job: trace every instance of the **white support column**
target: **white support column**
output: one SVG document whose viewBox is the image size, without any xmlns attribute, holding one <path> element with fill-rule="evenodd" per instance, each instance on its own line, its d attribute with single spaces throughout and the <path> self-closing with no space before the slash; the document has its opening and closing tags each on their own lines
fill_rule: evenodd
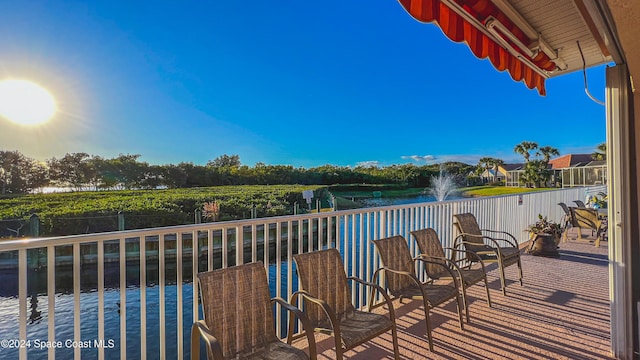
<svg viewBox="0 0 640 360">
<path fill-rule="evenodd" d="M 610 264 L 609 268 L 611 311 L 611 344 L 614 357 L 622 359 L 631 358 L 633 353 L 633 319 L 631 259 L 632 228 L 631 177 L 631 150 L 629 142 L 630 106 L 629 75 L 625 65 L 606 68 L 607 96 L 606 100 L 607 132 L 607 153 L 609 213 L 608 243 Z"/>
</svg>

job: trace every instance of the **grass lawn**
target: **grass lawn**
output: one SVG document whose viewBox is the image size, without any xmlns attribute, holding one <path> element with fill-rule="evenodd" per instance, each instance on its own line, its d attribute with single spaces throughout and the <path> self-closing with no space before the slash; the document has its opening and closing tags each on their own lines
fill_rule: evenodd
<svg viewBox="0 0 640 360">
<path fill-rule="evenodd" d="M 556 188 L 523 188 L 499 186 L 492 186 L 487 185 L 462 188 L 457 189 L 456 193 L 458 193 L 465 197 L 494 196 L 524 193 L 539 191 L 553 190 Z M 426 192 L 428 193 L 430 189 L 420 188 L 397 188 L 387 189 L 380 189 L 381 196 L 386 198 L 401 197 L 407 197 L 418 196 Z M 357 186 L 354 186 L 353 190 L 339 191 L 332 190 L 331 192 L 336 196 L 348 199 L 369 198 L 373 197 L 373 192 L 370 185 L 366 190 L 359 190 Z"/>
<path fill-rule="evenodd" d="M 555 188 L 520 188 L 516 187 L 494 186 L 478 186 L 465 188 L 460 189 L 463 196 L 473 197 L 506 195 L 513 194 L 526 193 L 539 191 L 558 190 Z"/>
</svg>

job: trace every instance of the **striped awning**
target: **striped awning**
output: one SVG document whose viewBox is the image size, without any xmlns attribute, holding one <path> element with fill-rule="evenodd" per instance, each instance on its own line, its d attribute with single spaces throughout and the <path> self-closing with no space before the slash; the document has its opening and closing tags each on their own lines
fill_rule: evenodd
<svg viewBox="0 0 640 360">
<path fill-rule="evenodd" d="M 514 81 L 523 81 L 529 89 L 537 89 L 540 95 L 546 95 L 545 86 L 546 72 L 556 70 L 556 65 L 543 51 L 530 51 L 535 48 L 537 39 L 531 39 L 507 16 L 489 0 L 398 0 L 401 4 L 412 17 L 421 22 L 437 24 L 448 38 L 455 42 L 465 42 L 476 57 L 483 59 L 488 58 L 495 68 L 500 71 L 508 71 Z M 496 31 L 491 31 L 492 24 L 499 24 Z"/>
</svg>

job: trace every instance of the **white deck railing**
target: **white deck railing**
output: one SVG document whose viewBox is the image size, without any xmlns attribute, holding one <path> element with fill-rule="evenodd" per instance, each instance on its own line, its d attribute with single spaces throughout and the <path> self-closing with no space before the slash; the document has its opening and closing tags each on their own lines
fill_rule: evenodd
<svg viewBox="0 0 640 360">
<path fill-rule="evenodd" d="M 560 220 L 563 211 L 556 203 L 584 199 L 586 192 L 594 189 L 575 188 L 508 196 L 476 198 L 435 203 L 425 203 L 289 216 L 75 236 L 0 241 L 0 259 L 3 293 L 0 298 L 1 339 L 11 340 L 0 348 L 0 357 L 41 358 L 46 357 L 77 358 L 86 354 L 95 357 L 145 358 L 186 357 L 190 349 L 189 329 L 194 315 L 200 313 L 197 286 L 193 286 L 198 272 L 253 261 L 263 261 L 269 273 L 273 295 L 287 299 L 298 286 L 292 259 L 293 254 L 330 247 L 339 248 L 348 274 L 369 280 L 379 263 L 370 240 L 399 234 L 410 239 L 410 231 L 430 227 L 436 230 L 445 246 L 450 246 L 454 235 L 451 215 L 466 212 L 475 214 L 481 227 L 511 232 L 522 242 L 528 239 L 525 230 L 541 213 L 556 221 Z M 366 304 L 367 293 L 360 289 L 352 292 L 354 304 Z M 278 334 L 283 334 L 286 324 L 278 307 L 276 315 Z M 199 251 L 193 252 L 193 239 L 198 239 Z M 12 321 L 18 326 L 15 331 L 6 326 Z M 410 250 L 415 254 L 417 246 L 410 240 Z M 31 315 L 28 319 L 28 298 L 31 298 Z M 38 309 L 38 303 L 46 303 L 46 308 Z"/>
</svg>

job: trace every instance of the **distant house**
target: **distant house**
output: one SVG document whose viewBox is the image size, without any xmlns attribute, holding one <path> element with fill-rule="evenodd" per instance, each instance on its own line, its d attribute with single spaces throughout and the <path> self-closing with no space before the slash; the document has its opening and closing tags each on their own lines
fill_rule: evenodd
<svg viewBox="0 0 640 360">
<path fill-rule="evenodd" d="M 562 187 L 574 187 L 596 185 L 602 185 L 607 183 L 607 170 L 606 161 L 592 161 L 583 165 L 581 164 L 577 166 L 561 169 Z"/>
<path fill-rule="evenodd" d="M 497 175 L 495 169 L 491 168 L 492 169 L 486 169 L 481 173 L 480 177 L 483 183 L 488 183 L 496 181 L 504 181 L 505 179 L 505 174 L 504 174 L 498 170 Z"/>
<path fill-rule="evenodd" d="M 575 187 L 606 184 L 606 161 L 593 161 L 591 154 L 569 154 L 548 161 L 549 167 L 553 172 L 550 185 L 557 187 Z M 524 168 L 524 164 L 512 164 L 519 165 L 514 167 L 507 171 L 507 177 L 506 186 L 510 186 L 514 187 L 523 186 L 519 182 L 519 178 Z"/>
<path fill-rule="evenodd" d="M 519 180 L 519 176 L 524 168 L 524 164 L 520 163 L 516 164 L 505 164 L 499 168 L 504 172 L 506 178 L 505 185 L 512 187 L 516 187 L 520 186 Z"/>
<path fill-rule="evenodd" d="M 549 161 L 552 169 L 563 169 L 573 167 L 585 166 L 587 164 L 593 161 L 592 154 L 568 154 Z"/>
<path fill-rule="evenodd" d="M 496 180 L 499 181 L 505 181 L 505 183 L 513 182 L 512 175 L 511 175 L 513 170 L 519 170 L 523 168 L 524 164 L 504 164 L 499 166 L 496 173 L 495 169 L 492 168 L 484 171 L 480 176 L 483 182 L 486 183 L 492 182 Z M 518 186 L 517 184 L 515 185 L 506 185 L 509 186 Z M 518 179 L 515 179 L 516 184 L 517 183 Z M 494 173 L 496 175 L 494 178 Z"/>
<path fill-rule="evenodd" d="M 548 161 L 554 171 L 554 175 L 556 186 L 561 187 L 575 187 L 606 184 L 606 161 L 594 161 L 591 154 L 570 154 Z"/>
</svg>

